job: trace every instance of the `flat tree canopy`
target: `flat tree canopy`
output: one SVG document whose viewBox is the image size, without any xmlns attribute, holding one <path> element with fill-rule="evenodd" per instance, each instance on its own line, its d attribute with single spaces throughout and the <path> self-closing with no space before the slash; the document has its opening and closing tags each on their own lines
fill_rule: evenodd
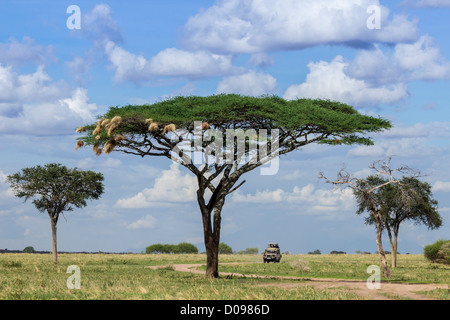
<svg viewBox="0 0 450 320">
<path fill-rule="evenodd" d="M 156 103 L 144 105 L 130 105 L 123 107 L 113 107 L 94 124 L 81 127 L 77 130 L 86 134 L 77 140 L 99 147 L 104 146 L 109 142 L 122 150 L 135 145 L 131 143 L 139 135 L 149 138 L 157 136 L 172 128 L 165 127 L 172 124 L 177 128 L 194 131 L 194 121 L 201 121 L 216 129 L 279 129 L 284 140 L 297 138 L 307 135 L 319 134 L 321 139 L 316 142 L 334 144 L 362 144 L 369 145 L 373 144 L 371 138 L 359 135 L 372 132 L 376 132 L 391 128 L 391 123 L 387 120 L 360 114 L 351 106 L 338 102 L 316 99 L 301 99 L 288 101 L 276 96 L 258 97 L 250 97 L 231 94 L 202 97 L 197 96 L 179 97 Z M 151 155 L 165 154 L 165 150 L 159 150 L 155 148 L 147 152 Z M 290 140 L 294 145 L 284 145 L 283 149 L 289 148 L 295 145 L 294 140 Z M 152 129 L 148 127 L 150 123 L 158 124 Z M 133 135 L 123 139 L 118 135 Z M 111 149 L 105 148 L 106 154 Z M 112 139 L 116 136 L 115 144 Z"/>
<path fill-rule="evenodd" d="M 141 156 L 164 156 L 178 162 L 187 168 L 198 178 L 197 198 L 202 216 L 207 257 L 207 276 L 218 277 L 217 266 L 220 238 L 221 212 L 226 196 L 241 186 L 244 181 L 235 186 L 242 175 L 268 162 L 281 155 L 312 143 L 331 144 L 329 145 L 354 144 L 372 145 L 373 141 L 366 134 L 388 129 L 392 126 L 388 120 L 360 114 L 353 107 L 339 102 L 316 99 L 301 99 L 288 101 L 276 96 L 251 97 L 232 94 L 201 96 L 177 97 L 153 104 L 112 107 L 95 123 L 79 127 L 76 132 L 84 134 L 78 138 L 77 148 L 87 145 L 91 146 L 97 155 L 114 151 Z M 245 158 L 236 147 L 241 142 L 235 142 L 234 138 L 241 139 L 237 134 L 231 140 L 231 150 L 227 144 L 230 132 L 242 134 L 245 147 Z M 205 163 L 192 163 L 186 153 L 201 152 L 205 157 Z M 211 155 L 216 157 L 216 162 L 212 164 L 206 159 Z M 182 152 L 177 148 L 184 143 Z"/>
</svg>

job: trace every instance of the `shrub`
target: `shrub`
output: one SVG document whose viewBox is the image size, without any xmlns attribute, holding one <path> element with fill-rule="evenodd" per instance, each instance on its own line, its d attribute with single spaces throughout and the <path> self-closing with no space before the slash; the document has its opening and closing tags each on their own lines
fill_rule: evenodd
<svg viewBox="0 0 450 320">
<path fill-rule="evenodd" d="M 25 253 L 34 253 L 35 251 L 33 247 L 32 246 L 28 246 L 24 248 L 22 252 Z"/>
<path fill-rule="evenodd" d="M 222 242 L 220 243 L 219 244 L 219 253 L 222 254 L 231 254 L 233 253 L 232 248 L 228 245 Z"/>
<path fill-rule="evenodd" d="M 184 242 L 177 245 L 169 244 L 154 244 L 147 247 L 146 248 L 145 252 L 148 254 L 155 253 L 171 253 L 176 254 L 181 253 L 179 254 L 194 253 L 198 253 L 198 249 L 195 245 L 185 242 Z"/>
<path fill-rule="evenodd" d="M 450 239 L 443 244 L 442 245 L 438 252 L 438 258 L 437 262 L 446 264 L 450 264 Z"/>
<path fill-rule="evenodd" d="M 198 253 L 198 248 L 194 245 L 190 243 L 184 242 L 179 244 L 178 243 L 177 249 L 178 253 Z"/>
<path fill-rule="evenodd" d="M 160 244 L 154 244 L 147 247 L 146 248 L 145 252 L 148 253 L 166 253 L 164 245 Z"/>
<path fill-rule="evenodd" d="M 425 245 L 424 252 L 424 256 L 429 260 L 436 263 L 443 263 L 450 264 L 450 240 L 439 240 L 434 243 L 426 246 Z"/>
</svg>

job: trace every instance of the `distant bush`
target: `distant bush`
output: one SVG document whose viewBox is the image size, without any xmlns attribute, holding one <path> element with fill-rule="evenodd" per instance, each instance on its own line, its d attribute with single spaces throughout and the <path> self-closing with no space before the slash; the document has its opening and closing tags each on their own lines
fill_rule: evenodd
<svg viewBox="0 0 450 320">
<path fill-rule="evenodd" d="M 24 248 L 22 252 L 25 253 L 34 253 L 35 251 L 35 250 L 32 246 L 28 246 Z"/>
<path fill-rule="evenodd" d="M 259 252 L 258 248 L 246 248 L 245 250 L 237 252 L 240 254 L 258 254 Z"/>
<path fill-rule="evenodd" d="M 228 245 L 222 242 L 220 243 L 219 244 L 219 253 L 222 254 L 231 254 L 233 253 L 232 248 Z"/>
<path fill-rule="evenodd" d="M 198 249 L 195 245 L 185 242 L 184 242 L 177 245 L 171 244 L 154 244 L 147 247 L 146 248 L 145 253 L 150 254 L 164 253 L 169 254 L 176 254 L 178 253 L 183 254 L 194 253 L 198 253 Z"/>
<path fill-rule="evenodd" d="M 342 251 L 338 251 L 334 250 L 329 253 L 331 254 L 346 254 L 346 252 Z"/>
<path fill-rule="evenodd" d="M 194 245 L 190 243 L 184 242 L 179 244 L 178 243 L 176 250 L 177 248 L 177 253 L 186 253 L 184 254 L 193 253 L 198 253 L 198 248 Z"/>
<path fill-rule="evenodd" d="M 425 245 L 424 252 L 424 256 L 429 260 L 433 262 L 438 263 L 450 264 L 450 240 L 439 240 L 434 243 L 426 246 Z"/>
<path fill-rule="evenodd" d="M 312 252 L 308 252 L 308 254 L 319 254 L 320 256 L 321 252 L 321 251 L 317 249 L 318 250 L 316 250 Z"/>
<path fill-rule="evenodd" d="M 438 253 L 438 255 L 443 258 L 441 258 L 437 261 L 446 264 L 450 264 L 450 240 L 448 241 L 446 241 L 441 247 Z"/>
<path fill-rule="evenodd" d="M 169 253 L 166 250 L 166 246 L 162 244 L 154 244 L 147 247 L 146 248 L 145 252 L 148 253 Z"/>
</svg>

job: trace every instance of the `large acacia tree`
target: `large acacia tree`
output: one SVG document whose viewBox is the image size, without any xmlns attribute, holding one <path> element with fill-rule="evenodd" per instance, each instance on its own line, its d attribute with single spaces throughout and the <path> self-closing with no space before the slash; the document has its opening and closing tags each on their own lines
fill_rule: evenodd
<svg viewBox="0 0 450 320">
<path fill-rule="evenodd" d="M 333 145 L 348 144 L 360 144 L 369 145 L 373 143 L 366 134 L 391 128 L 390 122 L 384 119 L 362 115 L 349 105 L 333 101 L 312 99 L 302 99 L 287 101 L 277 96 L 251 97 L 236 95 L 215 95 L 204 97 L 193 96 L 185 97 L 177 97 L 153 104 L 113 107 L 96 122 L 76 129 L 84 135 L 78 138 L 77 148 L 87 145 L 91 146 L 97 155 L 114 151 L 142 157 L 166 157 L 178 162 L 189 170 L 196 176 L 198 183 L 197 198 L 202 218 L 207 259 L 206 275 L 210 277 L 218 277 L 218 261 L 221 221 L 221 212 L 227 195 L 239 188 L 245 181 L 240 181 L 242 175 L 263 165 L 283 155 L 312 143 L 320 143 Z M 202 164 L 191 160 L 199 153 L 204 156 Z M 243 152 L 237 145 L 242 142 L 245 147 Z M 230 138 L 230 132 L 236 135 Z"/>
<path fill-rule="evenodd" d="M 92 171 L 84 171 L 77 168 L 70 169 L 60 164 L 52 163 L 44 166 L 39 165 L 34 167 L 24 168 L 20 172 L 7 176 L 7 180 L 11 185 L 11 187 L 16 197 L 24 198 L 26 200 L 33 199 L 32 202 L 39 212 L 47 212 L 50 218 L 52 235 L 52 261 L 57 264 L 57 223 L 60 216 L 63 212 L 71 211 L 75 208 L 81 208 L 87 205 L 87 200 L 99 199 L 103 192 L 104 187 L 102 182 L 104 178 L 102 174 Z"/>
</svg>

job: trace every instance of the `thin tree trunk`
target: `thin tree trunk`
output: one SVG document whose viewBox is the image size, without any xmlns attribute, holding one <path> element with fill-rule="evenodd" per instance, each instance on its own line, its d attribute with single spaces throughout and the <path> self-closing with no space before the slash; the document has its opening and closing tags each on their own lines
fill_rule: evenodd
<svg viewBox="0 0 450 320">
<path fill-rule="evenodd" d="M 387 262 L 384 250 L 382 244 L 382 235 L 381 222 L 381 218 L 378 214 L 373 211 L 372 213 L 376 221 L 376 226 L 377 230 L 376 237 L 376 241 L 381 262 L 383 274 L 386 277 L 390 277 L 391 275 L 389 271 Z"/>
<path fill-rule="evenodd" d="M 52 238 L 52 259 L 53 263 L 57 264 L 57 222 L 55 219 L 51 218 L 50 221 L 51 219 Z"/>
<path fill-rule="evenodd" d="M 385 226 L 388 234 L 390 244 L 391 252 L 391 266 L 392 268 L 396 268 L 396 246 L 394 245 L 394 241 L 396 241 L 396 239 L 393 241 L 391 229 L 390 229 L 389 225 L 386 224 Z"/>
<path fill-rule="evenodd" d="M 396 268 L 397 260 L 396 260 L 398 244 L 398 227 L 395 229 L 394 227 L 394 239 L 393 248 L 395 255 L 393 255 L 393 259 L 392 266 L 394 268 Z"/>
</svg>

